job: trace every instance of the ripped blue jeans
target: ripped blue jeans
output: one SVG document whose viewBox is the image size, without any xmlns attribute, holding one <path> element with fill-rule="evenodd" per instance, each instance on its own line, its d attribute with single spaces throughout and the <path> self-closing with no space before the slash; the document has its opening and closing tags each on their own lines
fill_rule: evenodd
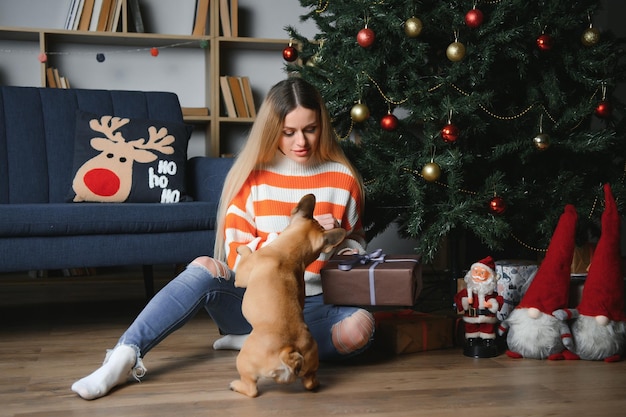
<svg viewBox="0 0 626 417">
<path fill-rule="evenodd" d="M 241 310 L 242 299 L 245 289 L 234 287 L 235 273 L 231 271 L 230 279 L 215 278 L 206 268 L 195 264 L 191 264 L 157 293 L 150 301 L 120 338 L 118 344 L 130 345 L 137 351 L 139 359 L 143 357 L 171 333 L 180 328 L 204 307 L 223 334 L 248 334 L 251 330 L 251 326 L 243 316 Z M 366 348 L 361 349 L 348 355 L 340 354 L 333 345 L 331 332 L 333 325 L 352 315 L 359 308 L 353 307 L 328 305 L 324 303 L 321 295 L 311 296 L 305 298 L 304 318 L 314 338 L 318 344 L 320 361 L 335 360 L 355 355 Z"/>
</svg>

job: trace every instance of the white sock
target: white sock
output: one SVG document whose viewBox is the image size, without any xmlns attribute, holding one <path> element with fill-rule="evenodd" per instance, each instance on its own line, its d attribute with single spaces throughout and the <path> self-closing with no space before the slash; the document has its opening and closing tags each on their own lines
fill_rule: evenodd
<svg viewBox="0 0 626 417">
<path fill-rule="evenodd" d="M 214 342 L 213 347 L 216 350 L 240 350 L 243 345 L 249 334 L 245 334 L 243 335 L 226 335 L 222 337 Z"/>
<path fill-rule="evenodd" d="M 137 357 L 135 349 L 127 345 L 119 345 L 114 349 L 101 367 L 89 375 L 77 381 L 72 385 L 71 389 L 81 397 L 88 400 L 96 399 L 105 395 L 114 387 L 127 381 L 129 375 L 137 361 Z"/>
</svg>

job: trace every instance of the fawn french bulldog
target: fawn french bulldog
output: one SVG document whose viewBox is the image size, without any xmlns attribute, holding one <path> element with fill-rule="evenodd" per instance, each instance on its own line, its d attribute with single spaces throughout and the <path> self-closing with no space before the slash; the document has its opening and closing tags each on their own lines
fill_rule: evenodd
<svg viewBox="0 0 626 417">
<path fill-rule="evenodd" d="M 319 364 L 317 345 L 304 321 L 303 310 L 305 293 L 304 284 L 304 269 L 323 252 L 327 253 L 343 241 L 347 232 L 340 228 L 326 230 L 312 217 L 316 201 L 314 194 L 305 195 L 292 211 L 288 227 L 272 242 L 254 252 L 244 245 L 236 249 L 241 256 L 236 272 L 235 286 L 246 288 L 242 305 L 243 314 L 253 328 L 237 356 L 236 364 L 240 379 L 231 382 L 230 389 L 252 397 L 258 396 L 257 381 L 261 378 L 272 378 L 279 383 L 293 383 L 298 376 L 307 390 L 315 390 L 319 384 L 316 375 Z"/>
</svg>

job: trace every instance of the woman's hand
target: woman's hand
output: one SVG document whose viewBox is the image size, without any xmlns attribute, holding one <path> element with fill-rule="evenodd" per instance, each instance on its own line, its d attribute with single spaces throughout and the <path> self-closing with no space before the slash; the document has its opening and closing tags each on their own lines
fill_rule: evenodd
<svg viewBox="0 0 626 417">
<path fill-rule="evenodd" d="M 329 230 L 340 227 L 338 220 L 337 220 L 330 214 L 323 214 L 318 216 L 314 216 L 314 219 L 318 221 L 318 222 L 325 230 Z"/>
</svg>

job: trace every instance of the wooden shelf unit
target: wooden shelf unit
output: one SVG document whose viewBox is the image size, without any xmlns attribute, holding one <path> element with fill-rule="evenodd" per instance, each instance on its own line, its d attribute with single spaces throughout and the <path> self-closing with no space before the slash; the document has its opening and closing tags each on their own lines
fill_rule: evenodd
<svg viewBox="0 0 626 417">
<path fill-rule="evenodd" d="M 238 143 L 231 144 L 232 130 L 239 131 L 238 140 L 242 141 L 242 135 L 254 119 L 226 117 L 219 84 L 219 75 L 247 75 L 258 69 L 231 63 L 248 54 L 265 54 L 281 69 L 283 65 L 281 51 L 289 43 L 288 39 L 248 37 L 223 37 L 221 33 L 219 0 L 212 0 L 209 4 L 206 36 L 152 33 L 137 33 L 128 31 L 130 18 L 126 0 L 122 0 L 121 32 L 104 32 L 69 30 L 53 28 L 3 26 L 0 19 L 0 57 L 3 53 L 20 55 L 13 66 L 7 58 L 0 59 L 0 85 L 46 86 L 46 70 L 50 65 L 67 74 L 73 88 L 90 88 L 173 91 L 179 95 L 182 106 L 209 107 L 209 116 L 186 116 L 185 121 L 195 126 L 194 134 L 201 138 L 204 155 L 218 156 L 224 153 L 235 153 Z M 121 56 L 127 61 L 117 66 L 99 65 L 94 57 L 100 48 L 107 61 L 115 61 Z M 70 0 L 41 0 L 43 10 L 34 13 L 46 13 L 46 7 L 64 7 Z M 270 84 L 256 86 L 252 81 L 257 108 Z M 159 60 L 150 61 L 150 48 L 159 48 Z M 280 80 L 284 75 L 272 70 L 270 79 Z M 37 61 L 39 55 L 47 53 L 47 62 Z M 183 63 L 189 59 L 189 66 Z"/>
</svg>

